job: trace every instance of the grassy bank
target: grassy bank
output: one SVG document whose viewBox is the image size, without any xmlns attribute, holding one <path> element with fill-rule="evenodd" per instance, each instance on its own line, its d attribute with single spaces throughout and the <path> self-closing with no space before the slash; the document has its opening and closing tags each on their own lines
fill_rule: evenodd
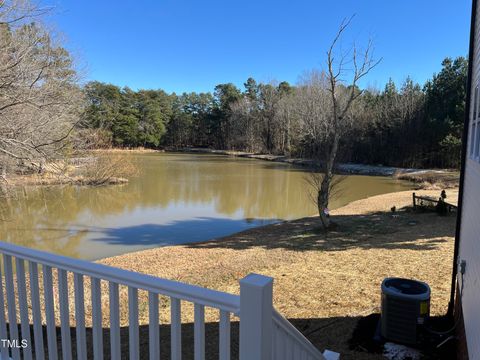
<svg viewBox="0 0 480 360">
<path fill-rule="evenodd" d="M 365 316 L 379 311 L 381 280 L 389 275 L 418 279 L 429 283 L 432 289 L 431 315 L 445 314 L 448 302 L 455 222 L 455 216 L 441 217 L 434 213 L 412 213 L 408 208 L 411 204 L 411 191 L 376 196 L 355 202 L 332 212 L 337 228 L 327 234 L 322 231 L 317 217 L 311 217 L 253 229 L 209 242 L 153 249 L 102 260 L 100 263 L 238 294 L 238 280 L 249 273 L 254 272 L 274 277 L 274 303 L 277 309 L 288 318 L 320 349 L 328 348 L 342 353 L 342 359 L 368 359 L 377 357 L 348 342 L 357 324 Z M 189 304 L 184 304 L 183 320 L 186 324 L 184 341 L 188 353 L 192 334 L 193 310 Z M 140 292 L 140 322 L 145 325 L 148 321 L 147 294 Z M 216 330 L 217 312 L 207 311 L 206 320 L 211 331 Z M 164 300 L 161 311 L 161 322 L 169 323 L 168 304 Z M 449 201 L 454 203 L 458 192 L 454 189 L 446 191 Z M 418 195 L 438 197 L 438 191 L 419 191 Z M 127 309 L 126 289 L 121 290 L 122 309 Z M 390 211 L 392 205 L 400 209 L 394 218 Z M 122 324 L 127 325 L 127 313 L 122 311 Z M 148 339 L 146 327 L 142 327 L 143 337 Z M 104 303 L 104 311 L 108 314 L 108 303 Z M 106 285 L 104 299 L 108 298 Z M 215 343 L 208 345 L 215 348 Z"/>
<path fill-rule="evenodd" d="M 424 171 L 406 172 L 398 172 L 394 174 L 394 177 L 400 180 L 405 180 L 410 181 L 418 185 L 418 188 L 423 189 L 441 190 L 446 189 L 453 189 L 459 186 L 460 171 L 440 170 L 422 170 Z"/>
<path fill-rule="evenodd" d="M 107 179 L 102 179 L 100 184 L 98 179 L 90 178 L 88 176 L 76 175 L 60 175 L 48 173 L 43 174 L 15 175 L 8 179 L 8 184 L 12 186 L 45 186 L 66 185 L 89 186 L 123 184 L 128 182 L 128 179 L 123 177 L 110 177 Z"/>
<path fill-rule="evenodd" d="M 22 186 L 42 186 L 65 185 L 92 186 L 122 184 L 128 182 L 128 178 L 137 174 L 136 164 L 130 159 L 123 156 L 121 152 L 114 151 L 110 153 L 106 150 L 102 150 L 91 153 L 83 153 L 73 157 L 55 161 L 48 163 L 43 166 L 41 171 L 35 170 L 27 172 L 10 174 L 2 184 L 9 187 Z"/>
<path fill-rule="evenodd" d="M 113 148 L 97 149 L 88 151 L 94 154 L 97 153 L 153 153 L 164 152 L 164 150 L 160 150 L 141 147 L 136 147 L 134 148 Z"/>
</svg>

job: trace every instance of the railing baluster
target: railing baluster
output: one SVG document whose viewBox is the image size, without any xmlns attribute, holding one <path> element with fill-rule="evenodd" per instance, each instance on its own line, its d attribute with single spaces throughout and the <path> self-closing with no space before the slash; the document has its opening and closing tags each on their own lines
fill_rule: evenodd
<svg viewBox="0 0 480 360">
<path fill-rule="evenodd" d="M 181 360 L 182 355 L 181 352 L 181 304 L 180 299 L 174 298 L 172 296 L 171 301 L 171 360 Z"/>
<path fill-rule="evenodd" d="M 44 360 L 44 346 L 42 324 L 41 314 L 40 299 L 38 277 L 38 264 L 29 260 L 30 289 L 31 295 L 32 314 L 33 322 L 34 339 L 35 351 L 35 360 Z"/>
<path fill-rule="evenodd" d="M 149 301 L 149 359 L 153 360 L 161 358 L 160 353 L 159 330 L 159 305 L 158 294 L 151 292 L 150 291 L 148 295 Z"/>
<path fill-rule="evenodd" d="M 280 359 L 287 360 L 288 360 L 287 352 L 288 350 L 288 334 L 287 332 L 282 330 L 281 335 L 282 333 L 282 341 L 280 345 L 282 350 L 280 355 Z"/>
<path fill-rule="evenodd" d="M 308 356 L 307 352 L 304 350 L 301 351 L 301 355 L 300 359 L 303 360 L 307 360 Z"/>
<path fill-rule="evenodd" d="M 278 332 L 277 327 L 274 323 L 273 325 L 272 332 L 272 357 L 274 360 L 277 356 L 277 351 L 276 346 L 278 339 Z"/>
<path fill-rule="evenodd" d="M 205 322 L 204 305 L 194 303 L 194 356 L 195 360 L 205 360 Z"/>
<path fill-rule="evenodd" d="M 128 287 L 128 296 L 129 318 L 129 359 L 134 360 L 139 358 L 139 338 L 138 315 L 138 290 L 132 287 Z"/>
<path fill-rule="evenodd" d="M 295 339 L 289 336 L 290 341 L 289 343 L 287 355 L 290 359 L 296 359 L 295 356 Z"/>
<path fill-rule="evenodd" d="M 0 315 L 0 338 L 3 339 L 7 339 L 7 329 L 5 315 L 5 311 L 2 311 Z M 1 267 L 0 269 L 0 309 L 5 309 L 5 304 L 3 288 L 3 283 L 1 273 Z M 0 344 L 0 354 L 2 358 L 3 359 L 7 359 L 9 358 L 9 354 L 7 346 L 3 344 Z"/>
<path fill-rule="evenodd" d="M 17 343 L 19 340 L 17 318 L 16 312 L 15 293 L 13 280 L 12 259 L 10 255 L 4 255 L 3 258 L 4 262 L 5 278 L 6 291 L 7 295 L 8 319 L 9 323 L 10 339 Z M 20 359 L 20 352 L 18 347 L 12 347 L 11 350 L 13 359 Z"/>
<path fill-rule="evenodd" d="M 226 311 L 220 310 L 219 334 L 219 356 L 220 360 L 230 360 L 231 351 L 230 350 L 230 337 L 231 333 L 230 324 L 230 313 Z"/>
<path fill-rule="evenodd" d="M 94 360 L 103 360 L 103 337 L 102 322 L 101 299 L 101 294 L 100 279 L 91 277 L 91 285 L 92 307 L 92 315 L 93 349 Z"/>
<path fill-rule="evenodd" d="M 58 268 L 58 280 L 59 294 L 60 310 L 61 332 L 62 354 L 62 360 L 72 359 L 71 339 L 70 328 L 69 305 L 69 300 L 67 278 L 67 271 Z"/>
<path fill-rule="evenodd" d="M 293 358 L 296 359 L 300 359 L 301 357 L 302 350 L 299 344 L 297 343 L 295 343 L 293 349 Z"/>
<path fill-rule="evenodd" d="M 290 346 L 290 352 L 289 352 L 292 359 L 296 359 L 295 355 L 296 353 L 296 348 L 300 347 L 299 346 L 299 345 L 296 340 L 297 339 L 292 338 L 292 340 Z"/>
<path fill-rule="evenodd" d="M 24 260 L 16 257 L 16 264 L 17 284 L 19 304 L 20 315 L 21 325 L 21 338 L 26 341 L 27 346 L 23 348 L 23 358 L 28 360 L 33 358 L 32 357 L 31 340 L 27 298 L 26 285 L 25 269 Z"/>
<path fill-rule="evenodd" d="M 43 265 L 44 289 L 45 307 L 47 327 L 48 357 L 50 359 L 55 360 L 58 358 L 57 347 L 57 340 L 55 323 L 54 308 L 53 284 L 52 277 L 52 268 L 47 265 Z"/>
<path fill-rule="evenodd" d="M 294 359 L 293 355 L 293 351 L 294 343 L 292 338 L 287 333 L 285 342 L 286 346 L 285 352 L 286 354 L 286 358 L 287 360 L 292 359 Z"/>
<path fill-rule="evenodd" d="M 285 333 L 284 342 L 284 359 L 287 360 L 291 360 L 290 353 L 289 355 L 289 351 L 291 344 L 291 342 L 290 337 L 288 333 Z"/>
<path fill-rule="evenodd" d="M 278 328 L 277 333 L 277 338 L 276 351 L 277 355 L 276 359 L 283 360 L 287 359 L 286 358 L 286 339 L 287 335 L 283 330 Z"/>
<path fill-rule="evenodd" d="M 75 305 L 76 336 L 76 344 L 77 360 L 86 360 L 87 358 L 86 336 L 85 325 L 85 315 L 84 292 L 84 282 L 82 274 L 75 273 L 74 276 Z"/>
<path fill-rule="evenodd" d="M 110 333 L 111 355 L 111 359 L 120 359 L 121 357 L 120 329 L 119 312 L 119 284 L 110 281 L 109 286 L 110 312 Z"/>
</svg>

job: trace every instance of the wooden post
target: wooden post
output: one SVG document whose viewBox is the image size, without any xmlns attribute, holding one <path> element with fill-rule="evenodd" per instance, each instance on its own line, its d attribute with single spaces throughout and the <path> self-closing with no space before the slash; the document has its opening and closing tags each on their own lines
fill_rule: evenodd
<svg viewBox="0 0 480 360">
<path fill-rule="evenodd" d="M 413 203 L 413 209 L 416 210 L 416 197 L 415 192 L 412 193 Z"/>
<path fill-rule="evenodd" d="M 272 360 L 272 355 L 273 307 L 272 303 L 273 287 L 273 279 L 269 277 L 256 274 L 249 274 L 240 281 L 240 360 Z"/>
</svg>

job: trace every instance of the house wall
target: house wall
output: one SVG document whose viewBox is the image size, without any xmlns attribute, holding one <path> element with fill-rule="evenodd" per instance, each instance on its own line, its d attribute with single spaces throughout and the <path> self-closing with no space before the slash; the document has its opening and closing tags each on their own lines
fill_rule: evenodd
<svg viewBox="0 0 480 360">
<path fill-rule="evenodd" d="M 469 360 L 467 346 L 466 335 L 465 331 L 463 315 L 461 311 L 455 311 L 454 321 L 459 324 L 455 328 L 456 343 L 456 350 L 457 360 Z M 455 309 L 459 310 L 461 306 L 459 297 L 455 297 Z M 458 295 L 459 290 L 458 283 L 456 290 Z"/>
<path fill-rule="evenodd" d="M 470 113 L 470 122 L 468 130 L 468 137 L 464 183 L 462 214 L 458 263 L 466 260 L 466 271 L 463 278 L 463 284 L 459 274 L 459 287 L 464 289 L 461 293 L 461 302 L 468 352 L 470 359 L 480 359 L 480 110 L 480 7 L 478 2 L 476 8 L 476 17 L 474 39 L 471 92 Z"/>
</svg>

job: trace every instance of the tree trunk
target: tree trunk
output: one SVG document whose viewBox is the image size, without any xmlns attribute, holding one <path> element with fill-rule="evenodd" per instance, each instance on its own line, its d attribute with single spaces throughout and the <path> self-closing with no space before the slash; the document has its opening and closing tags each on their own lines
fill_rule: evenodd
<svg viewBox="0 0 480 360">
<path fill-rule="evenodd" d="M 335 163 L 338 147 L 339 140 L 339 136 L 335 133 L 330 151 L 326 155 L 326 161 L 323 176 L 317 196 L 317 205 L 319 213 L 320 218 L 323 226 L 325 230 L 329 228 L 330 224 L 329 213 L 328 208 L 331 185 L 331 182 L 333 178 L 333 171 Z"/>
<path fill-rule="evenodd" d="M 286 140 L 287 144 L 286 145 L 287 151 L 287 155 L 290 156 L 291 156 L 291 148 L 290 131 L 290 117 L 291 116 L 287 115 L 287 123 Z"/>
<path fill-rule="evenodd" d="M 331 175 L 326 173 L 323 178 L 321 184 L 317 197 L 317 205 L 319 213 L 320 218 L 322 222 L 324 229 L 328 229 L 330 224 L 330 220 L 328 214 L 329 194 Z"/>
</svg>

